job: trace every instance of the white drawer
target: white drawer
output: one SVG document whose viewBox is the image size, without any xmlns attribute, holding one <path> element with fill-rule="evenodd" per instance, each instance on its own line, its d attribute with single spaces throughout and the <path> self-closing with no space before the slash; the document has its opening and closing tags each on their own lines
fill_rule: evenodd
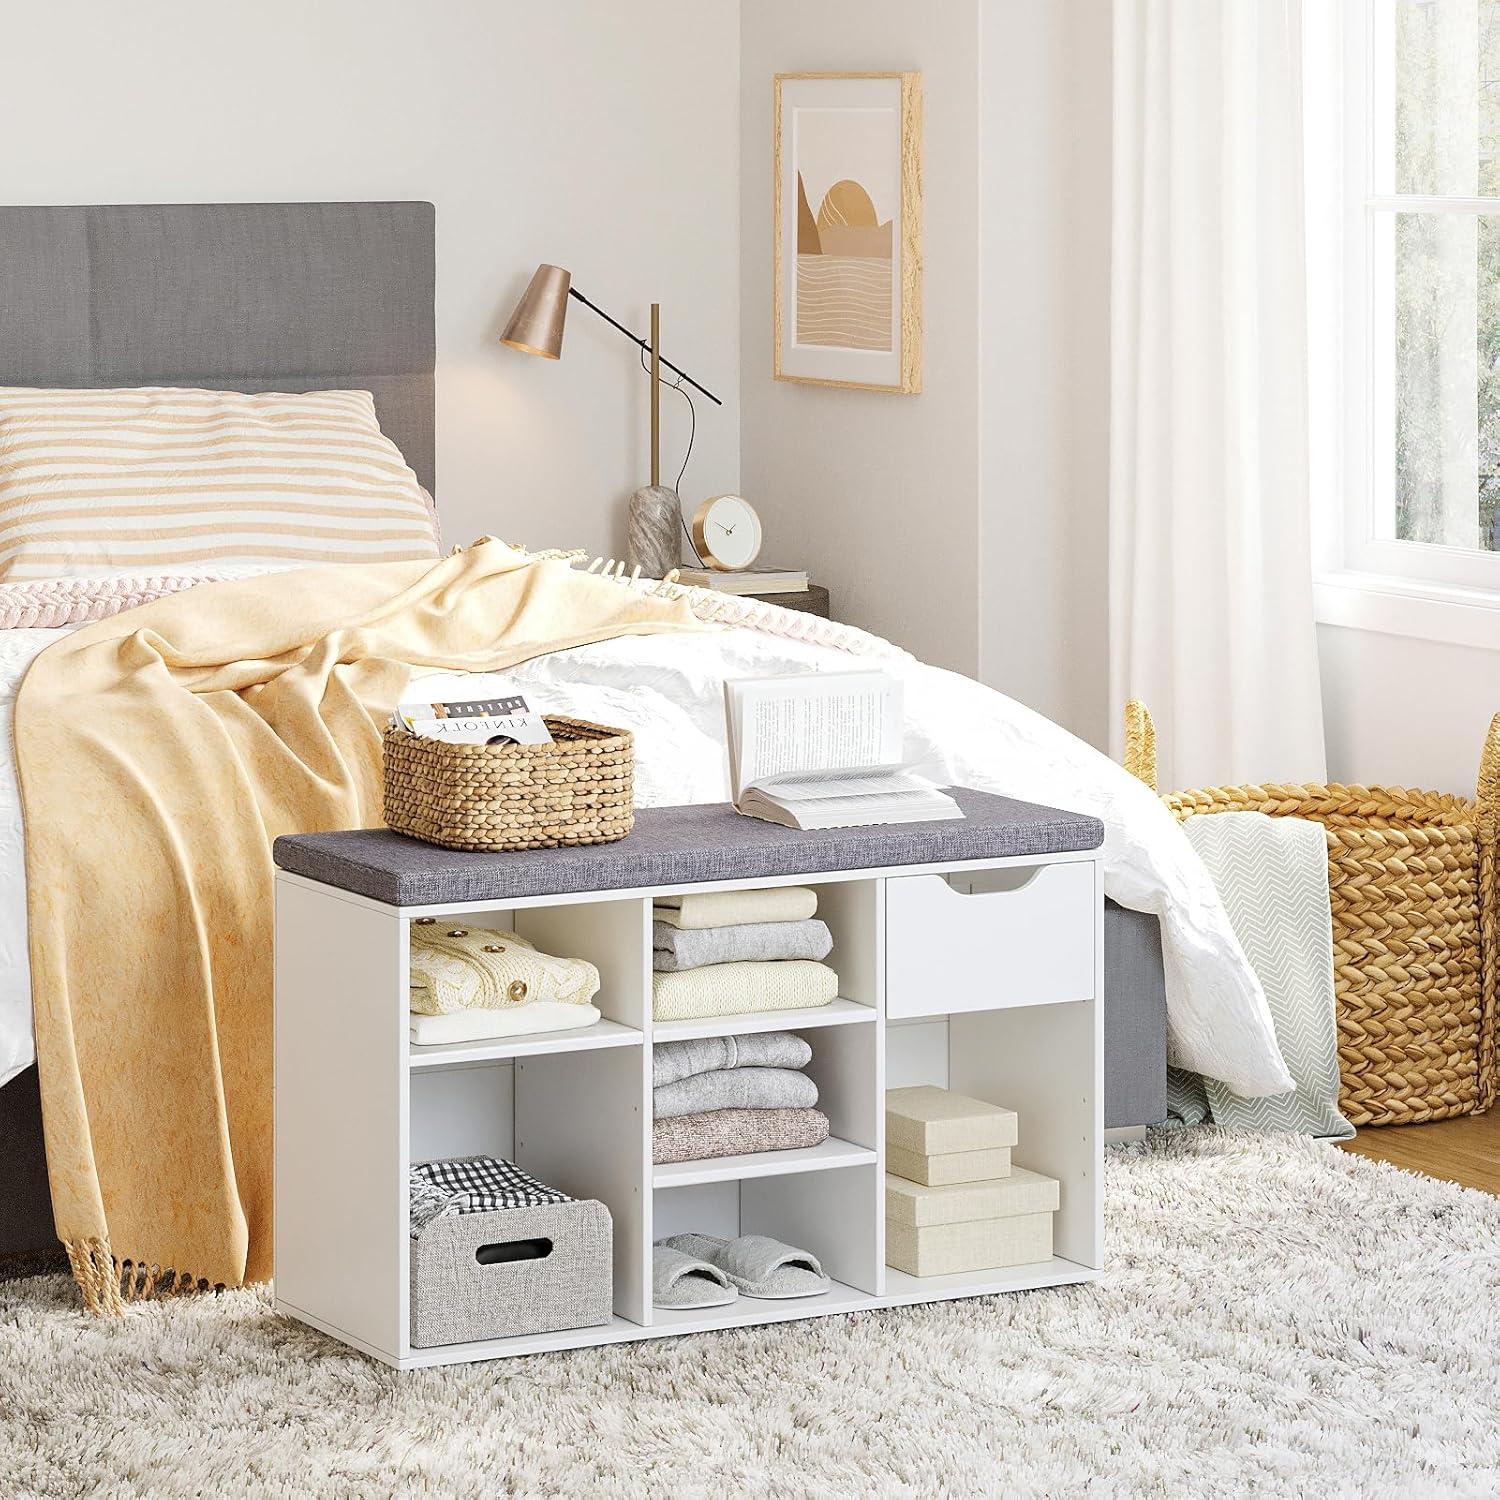
<svg viewBox="0 0 1500 1500">
<path fill-rule="evenodd" d="M 1093 997 L 1095 974 L 1095 882 L 1092 862 L 1073 862 L 948 877 L 929 875 L 889 878 L 886 883 L 887 1014 L 894 1018 L 1081 1000 Z"/>
</svg>

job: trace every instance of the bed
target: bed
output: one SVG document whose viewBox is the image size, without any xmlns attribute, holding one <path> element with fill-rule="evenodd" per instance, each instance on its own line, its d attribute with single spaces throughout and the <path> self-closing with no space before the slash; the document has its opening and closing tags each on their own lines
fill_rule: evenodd
<svg viewBox="0 0 1500 1500">
<path fill-rule="evenodd" d="M 434 490 L 434 211 L 421 202 L 0 208 L 0 385 L 83 388 L 164 385 L 254 392 L 357 388 L 371 391 L 382 429 L 395 441 L 427 490 Z M 1142 1125 L 1164 1117 L 1167 1017 L 1160 934 L 1155 916 L 1109 904 L 1106 920 L 1106 1124 Z M 29 1066 L 0 1091 L 0 1255 L 34 1251 L 53 1245 L 35 1068 Z M 4 899 L 14 918 L 0 943 L 0 965 L 24 965 L 24 892 L 11 888 Z M 598 691 L 584 676 L 586 660 L 572 679 L 553 662 L 539 665 L 532 679 L 560 694 Z M 18 809 L 9 825 L 13 873 L 20 834 Z M 25 644 L 16 640 L 11 655 L 24 666 Z"/>
</svg>

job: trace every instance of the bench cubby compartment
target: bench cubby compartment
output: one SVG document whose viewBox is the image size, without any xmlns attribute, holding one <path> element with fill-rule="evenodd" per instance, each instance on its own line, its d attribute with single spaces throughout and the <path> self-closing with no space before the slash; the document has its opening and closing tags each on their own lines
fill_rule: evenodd
<svg viewBox="0 0 1500 1500">
<path fill-rule="evenodd" d="M 852 1025 L 845 1014 L 836 1025 L 812 1026 L 755 1027 L 759 1030 L 787 1030 L 809 1042 L 813 1056 L 803 1070 L 818 1085 L 818 1107 L 829 1119 L 829 1135 L 821 1145 L 805 1148 L 751 1153 L 653 1165 L 653 1178 L 659 1188 L 705 1181 L 778 1176 L 800 1171 L 823 1170 L 875 1160 L 883 1127 L 882 1038 L 874 1009 Z"/>
<path fill-rule="evenodd" d="M 1101 1031 L 1097 1000 L 1017 1006 L 939 1016 L 892 1024 L 887 1029 L 886 1059 L 889 1088 L 931 1084 L 1016 1111 L 1020 1138 L 1011 1153 L 1013 1164 L 1058 1180 L 1061 1201 L 1053 1219 L 1053 1256 L 1088 1265 L 1098 1265 L 1102 1246 L 1100 1143 L 1103 1135 Z M 891 1267 L 888 1283 L 902 1288 L 953 1279 L 909 1277 Z"/>
<path fill-rule="evenodd" d="M 729 1239 L 748 1234 L 762 1234 L 815 1255 L 836 1286 L 826 1297 L 837 1305 L 858 1294 L 877 1295 L 881 1289 L 883 1255 L 879 1249 L 883 1203 L 883 1175 L 874 1161 L 850 1166 L 655 1189 L 653 1235 L 657 1241 L 679 1233 L 696 1232 Z M 802 1300 L 802 1312 L 821 1311 L 821 1299 L 752 1299 L 740 1311 L 753 1320 L 756 1309 L 795 1307 Z M 683 1324 L 685 1315 L 656 1308 L 655 1321 Z"/>
<path fill-rule="evenodd" d="M 853 879 L 841 881 L 795 881 L 813 888 L 818 896 L 818 917 L 828 925 L 834 946 L 825 961 L 839 977 L 838 997 L 829 1005 L 793 1010 L 768 1010 L 737 1014 L 654 1021 L 654 1036 L 658 1041 L 691 1037 L 739 1034 L 773 1030 L 792 1030 L 873 1019 L 880 1005 L 879 955 L 883 952 L 882 881 Z"/>
<path fill-rule="evenodd" d="M 469 1061 L 519 1056 L 527 1052 L 555 1050 L 566 1037 L 574 1048 L 643 1039 L 643 1029 L 650 1002 L 649 972 L 650 948 L 649 920 L 638 900 L 577 901 L 560 906 L 534 905 L 437 912 L 434 921 L 447 926 L 513 931 L 543 952 L 583 959 L 594 964 L 600 974 L 600 989 L 591 1002 L 602 1017 L 594 1026 L 571 1032 L 546 1032 L 429 1046 L 411 1045 L 412 1067 L 449 1066 Z"/>
</svg>

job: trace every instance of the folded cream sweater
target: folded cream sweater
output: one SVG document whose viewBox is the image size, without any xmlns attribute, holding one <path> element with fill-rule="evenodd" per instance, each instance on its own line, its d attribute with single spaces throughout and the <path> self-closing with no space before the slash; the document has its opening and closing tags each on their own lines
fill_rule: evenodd
<svg viewBox="0 0 1500 1500">
<path fill-rule="evenodd" d="M 837 998 L 838 974 L 826 964 L 808 960 L 728 962 L 679 972 L 658 972 L 653 975 L 653 1015 L 656 1020 L 673 1020 L 821 1006 Z"/>
<path fill-rule="evenodd" d="M 409 1033 L 411 1042 L 418 1045 L 449 1044 L 510 1036 L 578 1029 L 591 1025 L 601 1018 L 601 1012 L 591 1004 L 576 1004 L 551 1001 L 539 1002 L 503 1010 L 484 1009 L 464 1010 L 442 1015 L 423 1015 L 412 1011 L 410 1016 Z"/>
<path fill-rule="evenodd" d="M 714 891 L 655 897 L 654 918 L 677 928 L 696 929 L 757 923 L 801 921 L 816 916 L 817 894 L 810 888 L 790 886 L 734 891 Z"/>
</svg>

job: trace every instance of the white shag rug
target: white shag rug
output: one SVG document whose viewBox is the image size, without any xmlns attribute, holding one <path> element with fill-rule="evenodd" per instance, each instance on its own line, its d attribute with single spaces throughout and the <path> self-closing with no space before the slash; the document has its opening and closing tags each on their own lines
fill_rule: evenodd
<svg viewBox="0 0 1500 1500">
<path fill-rule="evenodd" d="M 0 1491 L 8 1496 L 149 1495 L 1080 1495 L 1497 1495 L 1500 1487 L 1500 1199 L 1415 1176 L 1306 1140 L 1202 1131 L 1156 1134 L 1143 1146 L 1112 1150 L 1107 1172 L 1110 1269 L 1101 1284 L 401 1375 L 273 1314 L 261 1290 L 133 1306 L 120 1324 L 88 1319 L 62 1276 L 0 1284 Z"/>
</svg>

